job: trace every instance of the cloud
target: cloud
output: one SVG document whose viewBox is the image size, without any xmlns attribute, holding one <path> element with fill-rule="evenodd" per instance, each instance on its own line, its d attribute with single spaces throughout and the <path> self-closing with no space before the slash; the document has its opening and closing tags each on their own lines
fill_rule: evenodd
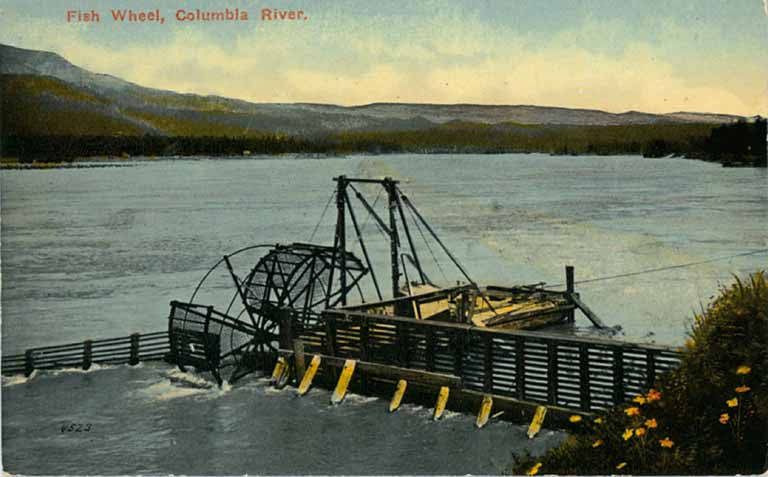
<svg viewBox="0 0 768 477">
<path fill-rule="evenodd" d="M 451 103 L 534 104 L 601 109 L 617 112 L 632 110 L 663 112 L 686 110 L 749 114 L 768 111 L 762 82 L 742 79 L 731 71 L 736 65 L 710 63 L 694 75 L 661 54 L 658 45 L 624 39 L 622 45 L 610 49 L 590 48 L 587 44 L 598 44 L 601 30 L 610 35 L 611 42 L 621 42 L 621 23 L 590 22 L 581 28 L 576 25 L 544 41 L 536 41 L 511 29 L 491 30 L 468 17 L 391 25 L 391 19 L 375 17 L 346 23 L 341 20 L 331 29 L 321 23 L 304 26 L 261 26 L 226 38 L 216 33 L 217 29 L 170 25 L 153 44 L 125 44 L 102 32 L 103 41 L 95 41 L 95 32 L 49 20 L 28 18 L 4 20 L 0 41 L 23 47 L 57 51 L 74 63 L 94 71 L 108 73 L 146 86 L 179 91 L 235 97 L 257 102 L 323 102 L 341 104 L 361 104 L 380 101 Z M 765 65 L 740 67 L 765 73 Z"/>
</svg>

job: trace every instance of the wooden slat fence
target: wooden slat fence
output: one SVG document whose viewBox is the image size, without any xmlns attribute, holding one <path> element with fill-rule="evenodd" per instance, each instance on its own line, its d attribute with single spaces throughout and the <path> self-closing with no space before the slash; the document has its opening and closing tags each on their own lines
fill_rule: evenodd
<svg viewBox="0 0 768 477">
<path fill-rule="evenodd" d="M 305 353 L 318 353 L 388 365 L 451 374 L 460 378 L 464 388 L 517 399 L 589 412 L 603 409 L 628 400 L 652 386 L 658 375 L 679 365 L 679 353 L 671 347 L 637 344 L 607 339 L 537 332 L 509 331 L 476 327 L 468 325 L 366 314 L 348 311 L 325 311 L 322 316 L 292 316 L 292 336 L 283 338 L 287 343 L 296 338 L 302 339 Z"/>
<path fill-rule="evenodd" d="M 94 364 L 137 364 L 142 361 L 161 360 L 165 359 L 170 350 L 168 333 L 164 331 L 144 334 L 135 333 L 124 337 L 98 340 L 87 340 L 83 342 L 27 349 L 23 354 L 10 355 L 2 357 L 2 374 L 18 374 L 22 373 L 29 375 L 36 369 L 44 370 L 77 367 L 88 369 Z"/>
</svg>

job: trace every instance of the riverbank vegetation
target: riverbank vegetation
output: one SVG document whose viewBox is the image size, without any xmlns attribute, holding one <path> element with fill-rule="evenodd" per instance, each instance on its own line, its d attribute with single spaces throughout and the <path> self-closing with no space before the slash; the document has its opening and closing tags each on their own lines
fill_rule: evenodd
<svg viewBox="0 0 768 477">
<path fill-rule="evenodd" d="M 0 144 L 0 156 L 17 158 L 21 162 L 53 162 L 70 161 L 77 157 L 186 156 L 202 155 L 215 156 L 297 154 L 314 154 L 325 155 L 367 153 L 381 154 L 392 153 L 545 153 L 559 155 L 642 155 L 648 157 L 680 156 L 720 162 L 726 165 L 766 165 L 766 120 L 760 119 L 752 123 L 743 122 L 720 126 L 705 124 L 654 124 L 623 126 L 568 126 L 526 125 L 514 123 L 483 124 L 452 121 L 434 128 L 399 131 L 359 131 L 310 136 L 294 136 L 255 132 L 239 136 L 211 135 L 202 128 L 181 136 L 163 135 L 101 134 L 97 135 L 57 134 L 17 134 L 5 129 Z"/>
<path fill-rule="evenodd" d="M 684 350 L 680 367 L 664 376 L 655 388 L 589 422 L 580 421 L 575 432 L 561 445 L 539 458 L 524 457 L 511 472 L 517 474 L 658 474 L 761 474 L 767 469 L 766 452 L 768 420 L 768 274 L 762 270 L 723 289 L 718 297 L 701 313 L 697 315 Z"/>
</svg>

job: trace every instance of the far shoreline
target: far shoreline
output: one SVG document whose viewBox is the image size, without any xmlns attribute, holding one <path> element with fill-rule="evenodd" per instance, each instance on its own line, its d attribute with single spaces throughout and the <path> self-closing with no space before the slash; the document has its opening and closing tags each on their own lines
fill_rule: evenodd
<svg viewBox="0 0 768 477">
<path fill-rule="evenodd" d="M 743 167 L 764 168 L 766 164 L 759 164 L 755 158 L 751 164 L 745 161 L 735 161 L 729 162 L 699 155 L 672 154 L 656 157 L 652 157 L 641 154 L 604 154 L 558 153 L 535 151 L 488 151 L 484 152 L 468 151 L 434 150 L 436 151 L 403 151 L 381 152 L 359 151 L 347 153 L 292 153 L 260 154 L 239 154 L 214 155 L 208 154 L 175 155 L 97 156 L 85 156 L 62 160 L 40 160 L 24 161 L 14 157 L 0 157 L 0 170 L 33 170 L 99 168 L 114 167 L 134 167 L 143 162 L 162 162 L 208 160 L 291 160 L 312 159 L 317 160 L 363 156 L 382 157 L 400 155 L 414 155 L 418 156 L 441 155 L 461 156 L 466 155 L 488 156 L 537 154 L 552 157 L 633 157 L 641 159 L 684 159 L 719 164 L 723 167 Z"/>
</svg>

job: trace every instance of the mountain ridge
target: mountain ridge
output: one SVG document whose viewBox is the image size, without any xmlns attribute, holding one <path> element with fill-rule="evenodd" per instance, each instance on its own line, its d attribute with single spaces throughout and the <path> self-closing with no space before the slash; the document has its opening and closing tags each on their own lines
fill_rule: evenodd
<svg viewBox="0 0 768 477">
<path fill-rule="evenodd" d="M 21 48 L 0 43 L 0 73 L 3 77 L 3 109 L 23 109 L 12 113 L 40 115 L 40 124 L 45 124 L 46 114 L 86 110 L 93 114 L 126 124 L 126 129 L 136 133 L 182 135 L 191 130 L 229 135 L 267 133 L 307 136 L 360 131 L 405 131 L 435 128 L 454 121 L 502 126 L 509 124 L 551 126 L 618 126 L 656 124 L 716 123 L 733 122 L 743 117 L 716 113 L 682 112 L 658 114 L 635 111 L 613 113 L 595 109 L 532 105 L 497 105 L 462 103 L 451 104 L 378 102 L 350 106 L 307 102 L 285 103 L 258 103 L 217 95 L 204 95 L 145 87 L 109 74 L 95 73 L 75 65 L 57 53 Z M 83 93 L 100 98 L 98 104 L 85 104 L 71 91 L 64 95 L 62 86 L 41 79 L 54 78 Z M 27 82 L 23 97 L 11 86 Z"/>
</svg>

